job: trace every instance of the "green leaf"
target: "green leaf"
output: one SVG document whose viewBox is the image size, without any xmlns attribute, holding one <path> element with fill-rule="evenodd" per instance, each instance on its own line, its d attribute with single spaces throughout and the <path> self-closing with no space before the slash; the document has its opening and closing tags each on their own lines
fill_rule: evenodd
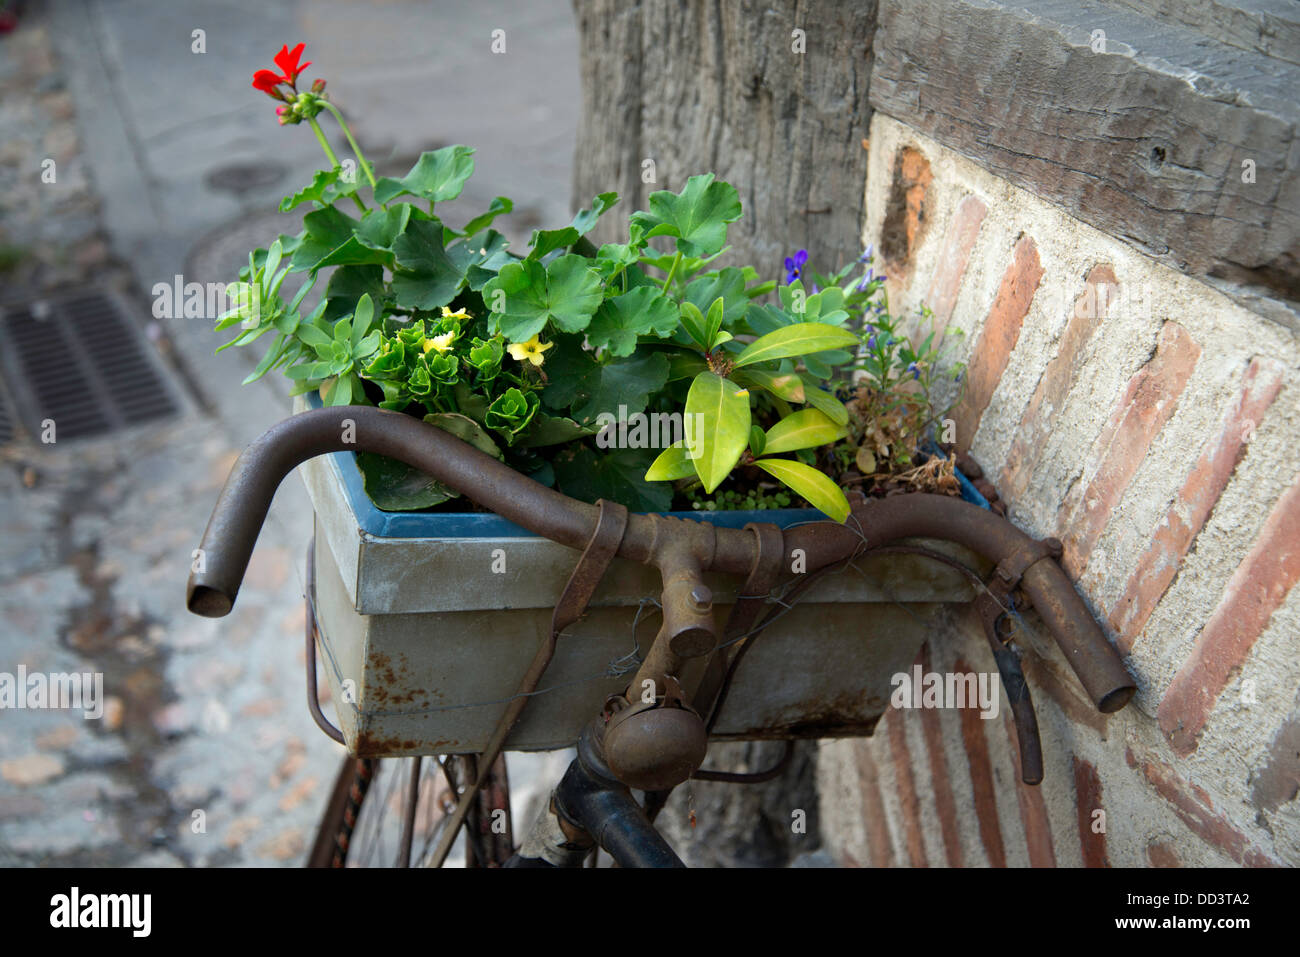
<svg viewBox="0 0 1300 957">
<path fill-rule="evenodd" d="M 749 448 L 752 455 L 757 456 L 764 454 L 766 439 L 765 433 L 759 425 L 753 424 L 750 429 L 749 444 Z"/>
<path fill-rule="evenodd" d="M 708 368 L 706 360 L 697 353 L 689 352 L 671 353 L 670 358 L 669 381 L 675 381 L 686 378 L 693 378 Z"/>
<path fill-rule="evenodd" d="M 284 345 L 288 337 L 282 333 L 277 335 L 271 346 L 267 351 L 253 372 L 246 377 L 241 384 L 247 385 L 261 378 L 269 371 L 282 355 Z"/>
<path fill-rule="evenodd" d="M 646 481 L 673 481 L 689 477 L 695 474 L 694 464 L 685 445 L 685 439 L 682 439 L 665 449 L 655 460 L 645 474 Z"/>
<path fill-rule="evenodd" d="M 808 408 L 794 413 L 784 418 L 767 431 L 763 447 L 766 454 L 772 454 L 816 447 L 834 442 L 848 434 L 846 426 L 835 422 L 822 412 L 814 408 Z M 754 454 L 764 454 L 759 451 Z"/>
<path fill-rule="evenodd" d="M 720 298 L 725 302 L 721 326 L 729 327 L 744 316 L 749 303 L 745 290 L 745 283 L 743 271 L 732 266 L 719 271 L 708 273 L 693 280 L 687 285 L 685 298 L 696 305 L 702 311 L 706 311 L 714 301 Z"/>
<path fill-rule="evenodd" d="M 816 387 L 814 382 L 810 381 L 810 377 L 801 376 L 805 386 L 805 402 L 820 411 L 838 425 L 846 425 L 848 421 L 848 411 L 841 401 L 833 395 Z"/>
<path fill-rule="evenodd" d="M 531 250 L 526 258 L 530 260 L 539 260 L 554 250 L 569 247 L 579 239 L 580 235 L 577 230 L 571 227 L 565 227 L 560 229 L 550 230 L 534 230 L 530 239 Z"/>
<path fill-rule="evenodd" d="M 411 220 L 402 234 L 394 241 L 393 250 L 399 270 L 395 270 L 392 285 L 396 303 L 403 308 L 427 310 L 449 304 L 465 282 L 464 273 L 451 259 L 443 245 L 442 226 L 437 219 L 425 220 Z"/>
<path fill-rule="evenodd" d="M 312 272 L 332 266 L 375 264 L 389 264 L 392 260 L 391 254 L 386 250 L 369 247 L 360 242 L 356 236 L 350 236 L 344 243 L 332 250 L 328 254 L 317 261 L 311 268 Z"/>
<path fill-rule="evenodd" d="M 510 213 L 513 209 L 513 201 L 506 197 L 498 196 L 493 199 L 487 211 L 472 219 L 467 223 L 462 231 L 464 235 L 473 236 L 492 224 L 497 216 Z"/>
<path fill-rule="evenodd" d="M 535 261 L 512 262 L 503 266 L 497 276 L 485 284 L 481 293 L 491 312 L 492 331 L 499 331 L 513 342 L 525 342 L 541 332 L 549 319 L 561 331 L 575 333 L 585 329 L 602 300 L 601 280 L 598 272 L 590 267 L 585 257 L 569 254 L 558 258 L 545 267 Z"/>
<path fill-rule="evenodd" d="M 652 287 L 638 287 L 627 293 L 604 301 L 592 319 L 586 331 L 588 343 L 595 349 L 607 347 L 613 356 L 630 356 L 636 348 L 638 336 L 653 334 L 661 339 L 670 336 L 678 325 L 678 313 L 675 304 Z"/>
<path fill-rule="evenodd" d="M 315 202 L 328 205 L 340 198 L 355 194 L 357 187 L 355 177 L 350 181 L 339 181 L 340 168 L 336 168 L 329 170 L 316 172 L 310 185 L 280 201 L 279 208 L 280 212 L 287 212 L 306 202 Z"/>
<path fill-rule="evenodd" d="M 406 230 L 412 209 L 409 203 L 401 203 L 388 210 L 378 209 L 371 209 L 363 217 L 355 235 L 361 244 L 373 249 L 391 251 L 394 241 Z"/>
<path fill-rule="evenodd" d="M 553 409 L 574 408 L 573 419 L 582 424 L 593 422 L 602 411 L 618 416 L 620 406 L 625 406 L 629 414 L 644 410 L 650 395 L 662 389 L 667 381 L 669 365 L 667 357 L 662 352 L 646 352 L 601 364 L 581 348 L 580 340 L 570 339 L 560 342 L 553 359 L 546 363 L 550 382 L 543 394 L 544 401 Z"/>
<path fill-rule="evenodd" d="M 374 346 L 370 348 L 368 352 L 364 350 L 363 344 L 366 340 L 374 322 L 374 303 L 368 294 L 362 296 L 357 305 L 352 322 L 351 346 L 354 355 L 360 357 L 374 351 L 378 347 L 379 335 L 379 330 L 375 330 L 374 339 Z"/>
<path fill-rule="evenodd" d="M 619 503 L 634 511 L 643 512 L 667 511 L 671 506 L 674 492 L 672 486 L 647 481 L 644 477 L 653 450 L 633 449 L 619 449 L 603 450 L 598 454 L 584 445 L 576 445 L 557 455 L 552 461 L 559 490 L 572 497 L 593 503 L 602 498 Z"/>
<path fill-rule="evenodd" d="M 795 373 L 778 373 L 760 369 L 746 368 L 733 372 L 732 379 L 742 385 L 752 388 L 761 388 L 788 402 L 802 403 L 806 402 L 804 382 Z"/>
<path fill-rule="evenodd" d="M 359 452 L 355 456 L 362 475 L 364 488 L 369 498 L 380 510 L 400 512 L 426 509 L 456 497 L 458 493 L 441 484 L 425 473 L 401 462 L 371 453 Z"/>
<path fill-rule="evenodd" d="M 822 472 L 808 465 L 785 459 L 757 459 L 754 464 L 763 469 L 800 495 L 815 507 L 836 521 L 843 523 L 848 517 L 850 510 L 849 503 L 840 488 Z"/>
<path fill-rule="evenodd" d="M 508 242 L 503 235 L 493 230 L 489 230 L 484 233 L 473 235 L 461 243 L 453 245 L 447 252 L 457 263 L 463 260 L 467 263 L 465 273 L 468 287 L 476 292 L 481 290 L 485 284 L 497 275 L 502 267 L 513 260 L 507 251 Z"/>
<path fill-rule="evenodd" d="M 859 343 L 858 336 L 846 329 L 814 322 L 793 324 L 762 336 L 747 346 L 735 360 L 735 366 L 739 367 L 759 362 L 814 353 L 829 349 L 853 347 Z"/>
<path fill-rule="evenodd" d="M 499 460 L 505 460 L 502 451 L 490 435 L 474 420 L 464 415 L 456 413 L 436 413 L 424 416 L 424 421 L 443 429 L 481 451 Z"/>
<path fill-rule="evenodd" d="M 329 206 L 306 214 L 304 218 L 304 236 L 292 254 L 291 267 L 294 271 L 313 270 L 333 252 L 350 241 L 355 242 L 353 234 L 359 222 L 342 213 L 333 207 Z"/>
<path fill-rule="evenodd" d="M 381 204 L 386 204 L 395 197 L 406 194 L 418 196 L 432 203 L 452 200 L 459 196 L 466 182 L 474 170 L 473 150 L 458 144 L 422 154 L 406 176 L 400 179 L 382 178 L 378 181 L 374 191 L 374 200 Z"/>
<path fill-rule="evenodd" d="M 703 349 L 707 351 L 709 347 L 709 340 L 707 324 L 705 317 L 701 311 L 693 302 L 682 302 L 680 308 L 680 318 L 681 324 L 691 338 L 695 342 Z"/>
<path fill-rule="evenodd" d="M 739 460 L 748 443 L 750 423 L 749 394 L 738 385 L 711 372 L 705 372 L 696 377 L 689 390 L 684 413 L 696 423 L 694 437 L 696 444 L 693 456 L 694 465 L 706 492 L 712 492 L 727 476 Z"/>
<path fill-rule="evenodd" d="M 534 418 L 524 438 L 516 444 L 521 448 L 530 448 L 561 444 L 593 434 L 597 431 L 594 426 L 583 426 L 566 417 L 550 416 L 539 412 Z"/>
<path fill-rule="evenodd" d="M 706 344 L 706 349 L 711 352 L 720 342 L 730 340 L 731 336 L 727 334 L 725 340 L 719 338 L 723 318 L 724 304 L 722 298 L 714 300 L 705 318 Z"/>
<path fill-rule="evenodd" d="M 571 226 L 578 232 L 579 236 L 584 235 L 595 226 L 601 215 L 617 204 L 619 197 L 617 192 L 605 192 L 599 194 L 594 198 L 592 208 L 580 210 L 573 219 Z"/>
<path fill-rule="evenodd" d="M 728 223 L 738 220 L 742 214 L 738 193 L 729 183 L 717 181 L 711 173 L 691 177 L 681 192 L 660 191 L 650 194 L 647 210 L 634 213 L 630 220 L 646 229 L 648 238 L 657 235 L 668 235 L 677 238 L 677 248 L 684 256 L 707 257 L 720 251 L 725 243 Z"/>
<path fill-rule="evenodd" d="M 354 312 L 357 303 L 364 294 L 376 301 L 382 300 L 385 290 L 382 266 L 376 265 L 353 265 L 338 268 L 330 276 L 325 292 L 326 306 L 324 316 L 326 320 L 332 322 Z"/>
</svg>

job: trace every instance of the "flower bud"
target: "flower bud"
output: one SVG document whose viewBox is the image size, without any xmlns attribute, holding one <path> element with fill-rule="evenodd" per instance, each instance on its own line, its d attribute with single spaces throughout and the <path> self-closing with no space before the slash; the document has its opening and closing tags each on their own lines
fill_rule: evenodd
<svg viewBox="0 0 1300 957">
<path fill-rule="evenodd" d="M 323 92 L 326 87 L 326 80 L 319 78 L 314 80 L 310 88 L 312 93 L 319 94 Z"/>
</svg>

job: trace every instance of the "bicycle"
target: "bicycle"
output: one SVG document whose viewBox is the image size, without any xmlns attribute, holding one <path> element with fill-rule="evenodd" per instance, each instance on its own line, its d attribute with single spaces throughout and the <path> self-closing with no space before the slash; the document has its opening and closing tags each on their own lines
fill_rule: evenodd
<svg viewBox="0 0 1300 957">
<path fill-rule="evenodd" d="M 1025 783 L 1042 781 L 1042 758 L 1032 700 L 1015 652 L 1006 644 L 1011 620 L 1026 604 L 1035 607 L 1095 706 L 1104 714 L 1120 710 L 1137 687 L 1058 563 L 1060 542 L 1034 540 L 998 516 L 955 498 L 917 493 L 872 501 L 858 497 L 847 523 L 819 522 L 787 528 L 759 522 L 735 530 L 657 514 L 632 514 L 615 502 L 582 503 L 543 486 L 449 434 L 414 417 L 370 407 L 348 406 L 301 412 L 271 428 L 239 457 L 219 497 L 200 546 L 205 562 L 190 574 L 186 606 L 196 614 L 217 618 L 230 612 L 274 492 L 288 472 L 311 457 L 337 451 L 367 451 L 402 461 L 520 526 L 582 553 L 554 609 L 550 638 L 540 647 L 481 755 L 434 763 L 457 798 L 427 863 L 440 867 L 464 823 L 499 809 L 505 769 L 497 763 L 505 742 L 552 658 L 561 632 L 581 617 L 606 568 L 616 556 L 656 566 L 662 575 L 662 625 L 623 695 L 612 695 L 585 726 L 570 765 L 521 846 L 502 862 L 509 838 L 488 848 L 471 841 L 470 857 L 507 866 L 580 866 L 598 846 L 620 866 L 684 867 L 652 822 L 673 789 L 702 772 L 711 731 L 741 659 L 781 609 L 769 610 L 765 598 L 780 586 L 789 605 L 820 575 L 873 551 L 913 552 L 954 566 L 978 583 L 977 608 L 1013 711 Z M 308 864 L 315 866 L 343 866 L 376 769 L 370 759 L 349 757 L 339 772 Z M 719 628 L 703 575 L 707 570 L 743 577 L 745 583 L 726 623 Z M 944 554 L 900 539 L 943 539 L 965 545 L 995 563 L 990 580 Z M 423 787 L 418 763 L 409 778 L 397 864 L 411 865 L 415 817 Z M 309 707 L 327 734 L 331 730 L 316 701 L 313 623 L 307 625 Z M 785 557 L 797 548 L 805 553 L 805 572 L 789 571 Z M 712 773 L 712 780 L 754 780 L 768 776 Z"/>
</svg>

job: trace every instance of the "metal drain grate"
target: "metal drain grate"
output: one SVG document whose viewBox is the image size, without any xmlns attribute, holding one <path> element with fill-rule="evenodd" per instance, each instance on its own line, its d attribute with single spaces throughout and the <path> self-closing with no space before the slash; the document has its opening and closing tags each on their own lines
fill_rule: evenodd
<svg viewBox="0 0 1300 957">
<path fill-rule="evenodd" d="M 34 436 L 41 436 L 43 420 L 54 420 L 58 439 L 97 435 L 178 413 L 178 404 L 156 361 L 152 361 L 134 325 L 124 317 L 114 300 L 99 292 L 88 291 L 59 298 L 8 306 L 0 317 L 0 352 L 4 375 L 15 400 L 19 421 Z"/>
<path fill-rule="evenodd" d="M 0 445 L 4 445 L 12 439 L 14 434 L 13 423 L 9 413 L 8 404 L 5 399 L 2 392 L 0 392 Z"/>
</svg>

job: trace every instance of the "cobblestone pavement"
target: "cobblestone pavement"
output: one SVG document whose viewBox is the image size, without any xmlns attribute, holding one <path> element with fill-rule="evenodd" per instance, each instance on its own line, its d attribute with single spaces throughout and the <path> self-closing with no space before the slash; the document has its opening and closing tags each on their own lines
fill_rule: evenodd
<svg viewBox="0 0 1300 957">
<path fill-rule="evenodd" d="M 98 721 L 69 710 L 0 709 L 0 865 L 298 865 L 306 852 L 341 750 L 316 729 L 303 705 L 302 560 L 312 521 L 300 482 L 287 481 L 274 503 L 233 615 L 216 621 L 190 616 L 182 605 L 188 565 L 220 486 L 240 448 L 290 409 L 280 382 L 238 386 L 256 357 L 211 352 L 220 341 L 206 321 L 152 320 L 147 293 L 157 282 L 229 280 L 247 249 L 290 227 L 269 211 L 320 164 L 306 129 L 282 129 L 247 80 L 282 44 L 306 40 L 309 54 L 343 108 L 357 115 L 357 133 L 381 169 L 403 170 L 421 149 L 459 141 L 478 147 L 478 173 L 464 204 L 482 204 L 498 193 L 517 197 L 515 234 L 567 219 L 577 83 L 571 10 L 562 0 L 529 3 L 523 16 L 506 3 L 212 2 L 59 0 L 28 6 L 16 31 L 0 37 L 0 298 L 88 283 L 119 287 L 194 400 L 178 417 L 104 438 L 43 445 L 29 436 L 0 449 L 0 673 L 102 672 L 107 703 Z M 547 786 L 555 761 L 511 758 L 517 829 L 525 825 L 522 803 Z M 507 54 L 490 54 L 491 30 L 507 30 Z M 194 30 L 204 30 L 206 53 L 194 53 Z M 54 160 L 54 182 L 40 178 L 47 158 Z"/>
</svg>

